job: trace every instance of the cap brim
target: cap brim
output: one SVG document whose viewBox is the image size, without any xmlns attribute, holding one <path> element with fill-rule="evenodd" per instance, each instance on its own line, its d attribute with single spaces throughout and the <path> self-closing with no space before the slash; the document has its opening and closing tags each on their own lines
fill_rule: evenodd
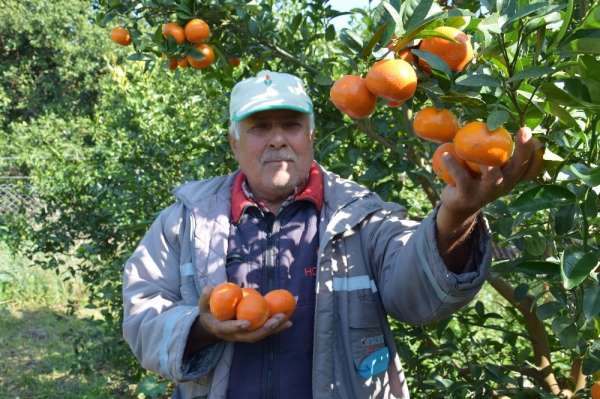
<svg viewBox="0 0 600 399">
<path fill-rule="evenodd" d="M 276 110 L 290 110 L 308 114 L 312 113 L 313 111 L 311 107 L 303 107 L 298 105 L 286 104 L 280 104 L 266 104 L 258 105 L 247 110 L 239 114 L 232 116 L 231 120 L 235 122 L 239 122 L 245 119 L 251 115 L 255 113 L 263 111 Z"/>
</svg>

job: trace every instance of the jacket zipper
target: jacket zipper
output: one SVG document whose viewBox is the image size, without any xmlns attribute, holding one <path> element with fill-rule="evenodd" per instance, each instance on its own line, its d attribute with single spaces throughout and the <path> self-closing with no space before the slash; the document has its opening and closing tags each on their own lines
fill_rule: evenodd
<svg viewBox="0 0 600 399">
<path fill-rule="evenodd" d="M 277 256 L 276 252 L 276 239 L 274 240 L 273 236 L 278 234 L 280 230 L 280 222 L 276 215 L 272 219 L 268 219 L 267 224 L 267 248 L 265 252 L 265 260 L 264 264 L 267 275 L 267 279 L 265 294 L 275 288 L 275 284 L 276 260 Z M 264 382 L 264 391 L 266 395 L 262 396 L 266 399 L 271 399 L 274 397 L 273 386 L 273 375 L 274 349 L 274 337 L 272 336 L 268 338 L 267 349 L 267 370 Z"/>
</svg>

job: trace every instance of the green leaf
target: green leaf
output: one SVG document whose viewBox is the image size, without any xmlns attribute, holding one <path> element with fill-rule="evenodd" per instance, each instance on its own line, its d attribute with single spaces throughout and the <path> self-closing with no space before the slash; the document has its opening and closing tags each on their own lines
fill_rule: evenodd
<svg viewBox="0 0 600 399">
<path fill-rule="evenodd" d="M 531 67 L 527 69 L 518 72 L 512 77 L 508 79 L 508 82 L 512 82 L 524 80 L 529 79 L 535 79 L 549 74 L 553 72 L 552 68 L 548 66 L 539 66 L 537 67 Z"/>
<path fill-rule="evenodd" d="M 472 97 L 464 95 L 445 95 L 438 98 L 445 103 L 456 104 L 460 104 L 466 107 L 475 108 L 484 108 L 488 105 L 478 97 Z"/>
<path fill-rule="evenodd" d="M 386 27 L 386 25 L 381 25 L 377 30 L 370 40 L 368 44 L 366 46 L 362 51 L 362 57 L 363 59 L 367 59 L 371 54 L 375 45 L 379 42 L 383 35 L 385 31 Z"/>
<path fill-rule="evenodd" d="M 583 28 L 600 28 L 600 4 L 596 3 L 593 8 L 587 13 L 587 16 L 580 26 Z"/>
<path fill-rule="evenodd" d="M 527 235 L 523 237 L 524 243 L 524 248 L 525 252 L 528 256 L 535 257 L 541 257 L 545 253 L 546 247 L 546 237 L 542 236 L 540 232 L 535 232 L 531 235 Z"/>
<path fill-rule="evenodd" d="M 332 82 L 331 78 L 328 75 L 321 73 L 320 74 L 319 73 L 315 79 L 315 81 L 318 85 L 325 86 L 331 86 L 333 82 Z"/>
<path fill-rule="evenodd" d="M 570 204 L 574 204 L 576 200 L 576 196 L 568 189 L 558 185 L 542 185 L 526 191 L 510 204 L 510 208 L 518 212 L 532 212 L 544 209 L 552 208 L 556 208 Z"/>
<path fill-rule="evenodd" d="M 555 319 L 552 324 L 552 328 L 554 332 L 558 338 L 561 344 L 565 348 L 573 348 L 577 345 L 578 335 L 578 331 L 576 325 L 569 320 L 568 319 L 559 317 Z"/>
<path fill-rule="evenodd" d="M 412 53 L 425 61 L 431 68 L 442 72 L 447 75 L 452 74 L 447 63 L 437 56 L 431 53 L 419 50 L 411 50 Z"/>
<path fill-rule="evenodd" d="M 495 130 L 499 127 L 503 126 L 503 124 L 507 122 L 510 117 L 509 113 L 503 110 L 498 110 L 491 112 L 488 116 L 486 123 L 489 130 Z"/>
<path fill-rule="evenodd" d="M 438 37 L 455 43 L 459 42 L 454 38 L 443 33 L 436 31 L 437 30 L 424 29 L 417 34 L 416 33 L 415 38 L 421 38 Z"/>
<path fill-rule="evenodd" d="M 569 165 L 568 169 L 583 182 L 590 187 L 594 188 L 595 187 L 600 186 L 600 167 L 591 168 L 586 165 L 579 163 Z"/>
<path fill-rule="evenodd" d="M 491 76 L 483 74 L 477 74 L 475 75 L 462 75 L 458 77 L 455 81 L 455 83 L 462 86 L 475 87 L 479 88 L 484 87 L 501 87 L 501 82 L 497 79 Z"/>
<path fill-rule="evenodd" d="M 326 30 L 325 37 L 327 41 L 331 41 L 335 39 L 336 35 L 336 33 L 335 26 L 332 24 L 328 26 Z"/>
<path fill-rule="evenodd" d="M 417 6 L 413 9 L 411 14 L 405 26 L 407 31 L 409 32 L 420 26 L 427 16 L 433 4 L 433 0 L 426 0 L 422 1 L 418 1 Z M 404 10 L 405 14 L 405 20 L 407 16 L 406 13 L 410 10 L 407 6 Z"/>
<path fill-rule="evenodd" d="M 544 275 L 552 276 L 560 274 L 560 265 L 557 263 L 547 261 L 525 260 L 501 262 L 494 265 L 493 270 L 499 273 L 512 273 L 514 272 L 521 273 L 533 276 Z"/>
<path fill-rule="evenodd" d="M 582 104 L 561 88 L 557 87 L 553 82 L 547 82 L 542 84 L 540 88 L 543 93 L 549 98 L 547 99 L 562 105 L 574 107 L 578 107 Z"/>
<path fill-rule="evenodd" d="M 131 61 L 148 61 L 153 59 L 153 58 L 145 54 L 141 53 L 135 53 L 128 56 L 127 59 Z"/>
<path fill-rule="evenodd" d="M 537 3 L 529 4 L 519 9 L 515 15 L 508 20 L 501 30 L 507 31 L 511 24 L 516 21 L 533 14 L 537 16 L 543 16 L 548 14 L 552 12 L 558 11 L 565 7 L 565 5 L 549 5 L 545 2 L 539 2 Z"/>
<path fill-rule="evenodd" d="M 580 29 L 565 39 L 562 49 L 567 49 L 572 52 L 579 53 L 600 54 L 600 29 Z"/>
<path fill-rule="evenodd" d="M 554 215 L 554 228 L 557 235 L 562 235 L 566 234 L 570 231 L 574 224 L 574 220 L 577 207 L 573 205 L 566 206 L 560 207 L 558 211 Z"/>
<path fill-rule="evenodd" d="M 580 250 L 568 249 L 563 254 L 561 262 L 561 273 L 565 289 L 571 289 L 576 287 L 582 283 L 588 276 L 591 271 L 597 267 L 598 261 L 600 258 L 600 251 L 594 252 L 584 252 Z"/>
<path fill-rule="evenodd" d="M 500 34 L 502 31 L 502 27 L 506 22 L 506 16 L 498 14 L 499 13 L 495 13 L 483 19 L 476 28 L 486 34 L 493 33 Z"/>
<path fill-rule="evenodd" d="M 585 198 L 582 205 L 582 209 L 585 213 L 585 218 L 592 219 L 596 217 L 599 211 L 598 206 L 598 195 L 592 188 L 588 188 L 588 189 L 585 195 Z"/>
<path fill-rule="evenodd" d="M 552 317 L 562 310 L 564 306 L 558 302 L 554 301 L 545 303 L 537 307 L 537 311 L 536 312 L 538 317 L 542 320 L 548 319 Z"/>
<path fill-rule="evenodd" d="M 180 19 L 188 19 L 194 16 L 191 10 L 187 5 L 175 3 L 174 5 L 177 10 L 177 13 L 179 17 L 180 15 Z"/>
<path fill-rule="evenodd" d="M 396 8 L 389 3 L 385 1 L 381 3 L 385 9 L 388 13 L 389 15 L 397 26 L 403 27 L 402 19 Z"/>
<path fill-rule="evenodd" d="M 584 292 L 583 301 L 583 308 L 584 314 L 587 320 L 591 320 L 593 318 L 600 315 L 600 285 L 596 282 L 590 286 L 585 288 Z"/>
<path fill-rule="evenodd" d="M 381 46 L 385 46 L 391 40 L 392 36 L 396 33 L 400 35 L 404 34 L 404 28 L 400 19 L 400 25 L 395 21 L 390 14 L 385 8 L 385 4 L 387 4 L 393 8 L 395 12 L 399 17 L 398 11 L 400 8 L 400 0 L 392 0 L 390 1 L 383 1 L 377 6 L 375 10 L 375 14 L 380 15 L 379 19 L 376 26 L 381 25 L 386 25 L 386 29 L 380 43 Z M 361 9 L 361 11 L 365 11 Z"/>
<path fill-rule="evenodd" d="M 203 60 L 205 57 L 204 53 L 203 53 L 199 51 L 194 47 L 193 47 L 189 50 L 188 55 L 197 60 Z"/>
<path fill-rule="evenodd" d="M 362 51 L 363 45 L 361 38 L 355 33 L 351 29 L 343 28 L 340 34 L 340 40 L 349 47 L 354 50 L 358 52 Z"/>
<path fill-rule="evenodd" d="M 296 15 L 295 16 L 290 24 L 290 30 L 293 32 L 297 31 L 304 18 L 303 14 L 301 13 L 300 13 Z M 329 26 L 327 29 L 326 35 L 326 37 L 328 32 L 329 34 Z M 334 25 L 328 25 L 331 27 Z M 334 31 L 335 33 L 335 29 L 334 27 Z"/>
<path fill-rule="evenodd" d="M 521 302 L 525 299 L 526 299 L 528 291 L 529 291 L 529 285 L 525 283 L 521 283 L 515 288 L 514 293 L 514 298 L 517 302 Z"/>
<path fill-rule="evenodd" d="M 596 348 L 595 350 L 590 350 L 583 359 L 583 363 L 582 370 L 585 375 L 592 375 L 600 370 L 600 348 Z"/>
<path fill-rule="evenodd" d="M 248 23 L 248 29 L 251 35 L 255 36 L 257 35 L 259 30 L 258 25 L 258 24 L 255 19 L 250 19 L 250 21 Z"/>
<path fill-rule="evenodd" d="M 550 101 L 547 101 L 544 106 L 544 110 L 552 115 L 556 116 L 560 121 L 562 123 L 566 126 L 578 129 L 579 127 L 576 120 L 573 118 L 569 112 L 558 104 Z"/>
<path fill-rule="evenodd" d="M 574 7 L 574 0 L 568 0 L 567 3 L 565 12 L 562 18 L 563 22 L 559 31 L 556 35 L 549 49 L 550 52 L 555 49 L 561 42 L 564 37 L 567 30 L 570 24 L 572 18 Z"/>
</svg>

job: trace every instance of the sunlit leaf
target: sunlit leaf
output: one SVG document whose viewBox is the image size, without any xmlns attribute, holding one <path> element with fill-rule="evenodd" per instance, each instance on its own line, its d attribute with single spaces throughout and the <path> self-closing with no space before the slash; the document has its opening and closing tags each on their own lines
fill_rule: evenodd
<svg viewBox="0 0 600 399">
<path fill-rule="evenodd" d="M 510 207 L 514 210 L 520 212 L 531 212 L 551 208 L 556 208 L 575 203 L 576 198 L 574 194 L 566 188 L 558 185 L 541 185 L 525 192 L 510 204 Z"/>
</svg>

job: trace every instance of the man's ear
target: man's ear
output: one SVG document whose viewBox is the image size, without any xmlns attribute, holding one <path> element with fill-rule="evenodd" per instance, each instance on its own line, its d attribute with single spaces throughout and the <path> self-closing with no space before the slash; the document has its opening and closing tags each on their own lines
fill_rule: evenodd
<svg viewBox="0 0 600 399">
<path fill-rule="evenodd" d="M 234 158 L 239 161 L 238 156 L 238 140 L 236 140 L 232 134 L 228 134 L 228 139 L 230 147 L 234 155 Z"/>
</svg>

